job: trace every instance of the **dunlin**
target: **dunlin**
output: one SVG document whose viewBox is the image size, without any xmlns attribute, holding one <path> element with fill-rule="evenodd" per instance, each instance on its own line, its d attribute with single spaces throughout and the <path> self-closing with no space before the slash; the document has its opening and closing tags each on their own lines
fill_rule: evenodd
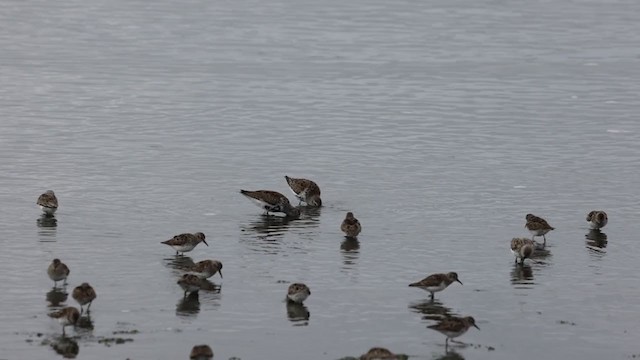
<svg viewBox="0 0 640 360">
<path fill-rule="evenodd" d="M 192 348 L 190 355 L 190 359 L 193 360 L 208 360 L 213 358 L 214 356 L 212 349 L 207 345 L 197 345 Z"/>
<path fill-rule="evenodd" d="M 58 201 L 53 191 L 48 189 L 46 192 L 40 195 L 37 201 L 37 205 L 39 205 L 42 211 L 46 214 L 50 216 L 54 214 L 58 207 Z"/>
<path fill-rule="evenodd" d="M 479 331 L 479 327 L 475 323 L 474 317 L 451 317 L 443 319 L 442 321 L 435 325 L 428 326 L 428 328 L 435 330 L 441 333 L 447 337 L 445 344 L 445 346 L 448 346 L 448 340 L 458 337 L 466 333 L 468 329 L 472 326 L 476 327 Z"/>
<path fill-rule="evenodd" d="M 66 280 L 70 272 L 69 268 L 57 258 L 52 261 L 47 270 L 47 273 L 50 279 L 54 281 L 54 288 L 57 284 L 57 281 L 64 281 L 64 284 L 66 284 Z"/>
<path fill-rule="evenodd" d="M 589 224 L 591 229 L 600 229 L 607 225 L 608 221 L 608 217 L 605 211 L 590 211 L 586 219 Z"/>
<path fill-rule="evenodd" d="M 358 359 L 363 360 L 395 360 L 400 358 L 395 354 L 385 348 L 375 347 L 370 349 L 367 353 L 364 354 Z"/>
<path fill-rule="evenodd" d="M 221 279 L 222 277 L 221 269 L 223 268 L 221 261 L 211 260 L 203 260 L 190 267 L 189 270 L 200 278 L 203 279 L 209 278 L 219 272 Z"/>
<path fill-rule="evenodd" d="M 286 176 L 284 176 L 289 186 L 300 202 L 304 202 L 308 205 L 318 207 L 322 207 L 322 202 L 320 197 L 321 193 L 320 189 L 316 183 L 310 180 L 302 178 L 293 178 Z"/>
<path fill-rule="evenodd" d="M 531 258 L 536 248 L 536 242 L 530 239 L 526 238 L 512 238 L 510 247 L 512 253 L 515 257 L 516 264 L 520 258 L 522 264 L 526 258 Z"/>
<path fill-rule="evenodd" d="M 89 309 L 91 305 L 93 300 L 96 299 L 96 293 L 91 285 L 85 282 L 75 288 L 72 293 L 72 297 L 80 304 L 81 308 L 81 315 L 84 311 L 83 306 L 88 304 L 87 309 L 86 309 L 89 314 Z"/>
<path fill-rule="evenodd" d="M 554 229 L 554 227 L 551 227 L 547 222 L 547 221 L 542 218 L 536 216 L 532 214 L 526 214 L 526 222 L 525 227 L 531 232 L 532 236 L 532 240 L 534 240 L 535 236 L 543 236 L 544 241 L 543 245 L 546 245 L 546 239 L 545 234 Z"/>
<path fill-rule="evenodd" d="M 244 190 L 240 190 L 240 193 L 245 196 L 255 204 L 262 209 L 265 210 L 265 214 L 274 213 L 284 213 L 287 217 L 296 218 L 300 217 L 300 210 L 297 208 L 292 206 L 287 197 L 276 191 L 264 190 L 250 191 Z"/>
<path fill-rule="evenodd" d="M 188 293 L 198 292 L 200 288 L 201 280 L 197 275 L 189 274 L 185 274 L 178 280 L 177 284 L 184 290 L 184 296 L 186 297 Z"/>
<path fill-rule="evenodd" d="M 341 224 L 341 231 L 345 233 L 346 237 L 351 238 L 355 238 L 358 236 L 362 229 L 360 222 L 354 216 L 352 212 L 348 212 L 345 218 Z"/>
<path fill-rule="evenodd" d="M 75 325 L 80 317 L 80 313 L 78 311 L 75 307 L 66 307 L 62 309 L 48 314 L 48 316 L 52 318 L 57 319 L 62 326 L 63 330 L 63 336 L 66 335 L 65 331 L 65 327 L 71 325 Z"/>
<path fill-rule="evenodd" d="M 301 283 L 294 283 L 289 286 L 287 296 L 287 300 L 297 303 L 301 303 L 305 301 L 311 293 L 309 288 L 305 284 Z"/>
<path fill-rule="evenodd" d="M 430 275 L 422 280 L 408 285 L 411 287 L 417 287 L 426 291 L 430 292 L 432 301 L 433 300 L 435 291 L 436 292 L 442 291 L 455 281 L 462 284 L 458 277 L 457 273 L 453 272 L 447 273 L 439 273 Z"/>
<path fill-rule="evenodd" d="M 166 241 L 160 242 L 170 246 L 176 250 L 176 255 L 187 252 L 191 251 L 201 242 L 208 246 L 208 244 L 205 240 L 205 235 L 201 232 L 194 233 L 196 234 L 186 233 L 180 234 L 175 236 L 171 239 Z"/>
</svg>

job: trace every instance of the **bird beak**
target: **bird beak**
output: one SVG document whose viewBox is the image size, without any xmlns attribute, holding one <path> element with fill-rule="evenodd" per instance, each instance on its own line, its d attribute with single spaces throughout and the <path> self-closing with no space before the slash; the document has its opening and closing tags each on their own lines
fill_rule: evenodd
<svg viewBox="0 0 640 360">
<path fill-rule="evenodd" d="M 202 240 L 203 243 L 205 243 L 205 245 L 209 246 L 207 242 L 205 241 L 207 240 Z"/>
<path fill-rule="evenodd" d="M 218 274 L 219 273 L 221 278 L 223 278 L 221 271 L 222 270 L 218 270 Z"/>
<path fill-rule="evenodd" d="M 455 280 L 462 285 L 464 284 L 459 280 Z"/>
<path fill-rule="evenodd" d="M 481 329 L 475 324 L 472 325 L 479 330 Z"/>
</svg>

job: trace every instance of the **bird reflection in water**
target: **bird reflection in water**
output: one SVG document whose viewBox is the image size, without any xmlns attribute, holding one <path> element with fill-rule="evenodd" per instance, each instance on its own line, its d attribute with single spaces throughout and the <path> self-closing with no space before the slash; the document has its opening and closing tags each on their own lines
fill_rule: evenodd
<svg viewBox="0 0 640 360">
<path fill-rule="evenodd" d="M 184 270 L 189 268 L 195 265 L 195 264 L 192 258 L 188 256 L 182 256 L 176 255 L 169 258 L 164 259 L 166 267 L 176 270 Z"/>
<path fill-rule="evenodd" d="M 85 313 L 86 315 L 79 318 L 76 324 L 76 327 L 81 329 L 88 330 L 93 330 L 94 328 L 94 323 L 91 318 L 89 314 L 90 313 Z"/>
<path fill-rule="evenodd" d="M 50 345 L 53 350 L 64 358 L 69 358 L 71 359 L 76 358 L 79 352 L 79 347 L 77 342 L 71 338 L 64 336 L 60 336 L 62 337 L 56 338 L 51 340 Z"/>
<path fill-rule="evenodd" d="M 585 235 L 586 241 L 586 247 L 592 252 L 598 254 L 604 254 L 606 253 L 605 249 L 608 243 L 606 234 L 597 229 L 592 229 Z"/>
<path fill-rule="evenodd" d="M 426 320 L 438 321 L 456 314 L 452 314 L 451 309 L 443 305 L 443 303 L 436 299 L 428 299 L 417 302 L 410 303 L 409 308 L 412 311 L 423 315 L 421 319 Z"/>
<path fill-rule="evenodd" d="M 308 309 L 305 305 L 301 303 L 297 303 L 290 301 L 285 301 L 286 303 L 287 316 L 290 322 L 291 322 L 296 326 L 307 326 L 309 323 L 310 313 Z"/>
<path fill-rule="evenodd" d="M 459 354 L 456 352 L 447 348 L 445 354 L 438 356 L 433 359 L 437 360 L 464 360 L 464 357 Z"/>
<path fill-rule="evenodd" d="M 49 307 L 57 307 L 67 300 L 68 296 L 68 293 L 64 290 L 66 289 L 62 288 L 55 287 L 46 294 L 46 300 L 50 303 Z"/>
<path fill-rule="evenodd" d="M 359 255 L 359 251 L 360 245 L 358 239 L 346 239 L 341 243 L 340 247 L 343 260 L 343 270 L 349 270 L 354 268 L 357 262 Z"/>
<path fill-rule="evenodd" d="M 42 214 L 37 220 L 37 225 L 39 229 L 38 234 L 40 237 L 40 241 L 43 242 L 55 241 L 56 232 L 57 224 L 57 219 L 51 215 Z"/>
<path fill-rule="evenodd" d="M 284 234 L 290 226 L 292 219 L 284 217 L 278 217 L 265 215 L 261 215 L 255 220 L 249 223 L 248 226 L 244 226 L 241 230 L 243 232 L 240 239 L 241 242 L 249 246 L 253 250 L 273 254 L 279 254 L 282 250 L 282 241 Z"/>
<path fill-rule="evenodd" d="M 184 317 L 191 317 L 196 315 L 200 312 L 199 292 L 192 292 L 187 296 L 182 298 L 177 305 L 176 310 L 176 315 Z"/>
<path fill-rule="evenodd" d="M 514 285 L 534 285 L 533 279 L 533 275 L 531 266 L 527 264 L 515 264 L 511 272 L 511 283 Z"/>
</svg>

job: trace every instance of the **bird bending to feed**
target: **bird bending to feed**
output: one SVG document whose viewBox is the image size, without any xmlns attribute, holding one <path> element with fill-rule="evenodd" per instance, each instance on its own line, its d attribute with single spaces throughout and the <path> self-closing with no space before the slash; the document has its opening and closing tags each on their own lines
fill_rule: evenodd
<svg viewBox="0 0 640 360">
<path fill-rule="evenodd" d="M 205 236 L 202 232 L 198 232 L 194 234 L 186 233 L 175 235 L 172 239 L 161 242 L 162 243 L 170 246 L 176 250 L 176 255 L 187 252 L 191 251 L 201 242 L 208 246 L 208 244 L 205 240 Z"/>
<path fill-rule="evenodd" d="M 532 235 L 532 240 L 534 240 L 535 236 L 543 236 L 544 241 L 542 245 L 546 245 L 546 239 L 545 234 L 554 229 L 554 227 L 550 226 L 547 221 L 542 218 L 536 216 L 532 214 L 526 214 L 526 222 L 525 227 L 529 230 Z"/>
<path fill-rule="evenodd" d="M 409 284 L 410 287 L 417 287 L 426 291 L 430 292 L 432 301 L 434 298 L 434 293 L 437 292 L 442 291 L 455 281 L 462 285 L 462 282 L 458 278 L 457 273 L 453 272 L 447 273 L 439 273 L 430 275 L 422 280 L 414 283 Z"/>
<path fill-rule="evenodd" d="M 360 356 L 359 360 L 395 360 L 400 358 L 395 354 L 385 348 L 375 347 L 370 349 L 367 353 Z"/>
<path fill-rule="evenodd" d="M 296 218 L 300 216 L 300 210 L 291 205 L 287 197 L 276 191 L 264 190 L 250 191 L 244 190 L 240 190 L 240 193 L 246 197 L 259 207 L 265 211 L 265 214 L 274 213 L 284 213 L 287 217 Z"/>
<path fill-rule="evenodd" d="M 41 194 L 37 200 L 37 205 L 39 205 L 42 211 L 47 215 L 52 216 L 56 211 L 58 207 L 58 201 L 53 191 L 48 189 L 45 193 Z"/>
<path fill-rule="evenodd" d="M 205 279 L 211 277 L 217 273 L 219 273 L 221 278 L 222 278 L 221 268 L 223 267 L 221 261 L 211 260 L 204 260 L 195 264 L 188 269 L 200 278 Z"/>
<path fill-rule="evenodd" d="M 87 309 L 86 309 L 89 314 L 89 309 L 93 300 L 96 298 L 96 294 L 92 286 L 85 282 L 75 288 L 72 293 L 72 297 L 80 304 L 81 310 L 80 315 L 84 312 L 83 306 L 88 304 Z"/>
<path fill-rule="evenodd" d="M 197 345 L 192 348 L 190 355 L 190 359 L 193 360 L 208 360 L 213 358 L 214 356 L 212 349 L 207 345 Z"/>
<path fill-rule="evenodd" d="M 301 303 L 305 301 L 311 293 L 309 288 L 305 284 L 301 283 L 294 283 L 289 286 L 287 295 L 287 299 L 292 302 L 297 303 Z"/>
<path fill-rule="evenodd" d="M 55 319 L 59 321 L 62 326 L 63 332 L 63 336 L 66 335 L 65 331 L 65 327 L 71 325 L 75 325 L 80 317 L 80 313 L 78 311 L 75 307 L 66 307 L 62 309 L 48 314 L 48 316 Z"/>
<path fill-rule="evenodd" d="M 449 317 L 444 319 L 437 324 L 428 326 L 428 328 L 435 330 L 441 333 L 447 337 L 445 344 L 445 346 L 448 346 L 448 342 L 449 340 L 460 336 L 467 332 L 467 331 L 472 325 L 479 330 L 481 329 L 476 325 L 473 317 L 467 316 L 469 317 Z"/>
<path fill-rule="evenodd" d="M 302 178 L 292 178 L 285 175 L 285 178 L 289 186 L 300 202 L 304 202 L 308 205 L 318 207 L 322 207 L 322 202 L 320 197 L 321 193 L 319 186 L 314 182 L 310 180 Z"/>
<path fill-rule="evenodd" d="M 592 211 L 590 212 L 589 212 L 586 219 L 589 224 L 591 229 L 600 229 L 607 225 L 608 221 L 608 217 L 605 211 Z"/>
<path fill-rule="evenodd" d="M 198 292 L 200 288 L 201 282 L 201 278 L 196 275 L 190 274 L 185 274 L 176 282 L 184 291 L 184 296 L 186 297 L 188 293 Z"/>
<path fill-rule="evenodd" d="M 70 271 L 66 264 L 63 263 L 57 258 L 52 261 L 47 270 L 48 277 L 54 282 L 54 288 L 57 284 L 57 281 L 64 281 L 64 284 L 66 284 L 66 280 L 70 273 Z"/>
<path fill-rule="evenodd" d="M 360 222 L 354 216 L 353 212 L 347 212 L 346 216 L 341 224 L 341 231 L 345 234 L 347 238 L 355 238 L 358 236 L 362 229 Z"/>
<path fill-rule="evenodd" d="M 526 258 L 531 258 L 532 255 L 537 246 L 536 247 L 536 242 L 530 239 L 526 238 L 513 238 L 511 241 L 511 246 L 510 246 L 512 254 L 515 256 L 515 262 L 517 263 L 519 258 L 522 264 Z"/>
</svg>

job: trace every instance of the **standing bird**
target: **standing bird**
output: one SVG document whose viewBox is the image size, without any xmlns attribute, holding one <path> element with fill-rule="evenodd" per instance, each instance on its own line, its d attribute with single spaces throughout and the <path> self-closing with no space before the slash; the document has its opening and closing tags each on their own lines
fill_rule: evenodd
<svg viewBox="0 0 640 360">
<path fill-rule="evenodd" d="M 296 218 L 300 217 L 300 210 L 291 205 L 287 197 L 276 191 L 264 190 L 250 191 L 244 190 L 240 190 L 240 193 L 246 197 L 259 207 L 265 211 L 265 214 L 274 213 L 284 213 L 287 217 Z"/>
<path fill-rule="evenodd" d="M 205 235 L 201 232 L 194 233 L 196 234 L 186 233 L 176 235 L 171 239 L 166 241 L 160 242 L 170 246 L 176 250 L 176 256 L 181 252 L 184 257 L 184 253 L 191 251 L 201 242 L 208 246 L 208 244 L 205 240 Z"/>
<path fill-rule="evenodd" d="M 208 360 L 213 358 L 214 356 L 212 349 L 207 345 L 197 345 L 192 348 L 190 355 L 190 359 L 193 360 Z"/>
<path fill-rule="evenodd" d="M 522 265 L 525 259 L 531 257 L 536 247 L 536 242 L 527 238 L 513 238 L 511 241 L 511 251 L 515 258 L 516 264 L 520 258 Z"/>
<path fill-rule="evenodd" d="M 458 274 L 454 272 L 450 272 L 445 274 L 443 273 L 432 274 L 420 281 L 415 283 L 409 284 L 409 287 L 417 287 L 426 291 L 430 292 L 432 301 L 434 298 L 434 293 L 442 291 L 455 281 L 462 285 L 462 282 L 458 278 Z"/>
<path fill-rule="evenodd" d="M 590 223 L 589 224 L 591 229 L 600 229 L 607 225 L 608 221 L 608 217 L 605 211 L 591 211 L 587 216 L 586 221 Z"/>
<path fill-rule="evenodd" d="M 184 297 L 186 297 L 188 293 L 198 292 L 200 288 L 200 285 L 202 281 L 198 276 L 191 274 L 185 274 L 178 280 L 177 284 L 184 290 Z"/>
<path fill-rule="evenodd" d="M 536 216 L 532 214 L 526 214 L 526 222 L 525 227 L 531 232 L 532 236 L 532 240 L 534 240 L 535 236 L 543 236 L 544 241 L 542 246 L 546 245 L 546 239 L 545 234 L 554 229 L 554 227 L 550 226 L 547 221 L 542 218 Z"/>
<path fill-rule="evenodd" d="M 314 182 L 310 180 L 302 178 L 292 178 L 285 175 L 285 178 L 289 186 L 300 202 L 304 202 L 308 205 L 318 207 L 322 207 L 322 202 L 320 197 L 321 193 L 319 186 Z"/>
<path fill-rule="evenodd" d="M 289 286 L 287 295 L 287 299 L 292 302 L 301 304 L 306 300 L 311 293 L 309 288 L 305 284 L 301 283 L 294 283 Z"/>
<path fill-rule="evenodd" d="M 480 330 L 478 326 L 476 325 L 473 317 L 467 316 L 469 317 L 449 317 L 442 320 L 442 321 L 435 325 L 428 326 L 428 328 L 435 330 L 441 333 L 447 337 L 445 344 L 445 346 L 448 346 L 448 340 L 458 337 L 466 333 L 468 329 L 472 326 Z"/>
<path fill-rule="evenodd" d="M 66 307 L 62 309 L 48 314 L 48 316 L 52 318 L 57 319 L 62 326 L 63 330 L 63 336 L 66 335 L 65 331 L 65 327 L 71 325 L 75 325 L 80 317 L 80 313 L 78 311 L 75 307 Z"/>
<path fill-rule="evenodd" d="M 70 271 L 66 264 L 63 263 L 57 258 L 52 261 L 47 270 L 47 273 L 50 279 L 54 281 L 54 287 L 58 286 L 57 285 L 57 281 L 64 281 L 64 284 L 66 284 L 66 280 L 70 273 Z"/>
<path fill-rule="evenodd" d="M 360 356 L 359 360 L 395 360 L 401 358 L 397 355 L 392 353 L 392 352 L 385 348 L 375 347 L 370 349 L 367 353 Z"/>
<path fill-rule="evenodd" d="M 219 273 L 221 278 L 222 278 L 221 268 L 223 267 L 221 261 L 211 260 L 204 260 L 195 264 L 189 268 L 190 271 L 202 279 L 210 278 L 217 273 Z"/>
<path fill-rule="evenodd" d="M 58 201 L 53 191 L 48 189 L 46 192 L 40 195 L 37 201 L 37 205 L 39 205 L 41 209 L 46 215 L 51 216 L 55 213 L 58 207 Z"/>
<path fill-rule="evenodd" d="M 348 212 L 345 218 L 341 224 L 341 231 L 345 233 L 346 237 L 354 239 L 358 236 L 362 229 L 360 222 L 354 216 L 353 212 Z"/>
<path fill-rule="evenodd" d="M 87 309 L 86 309 L 89 314 L 89 309 L 93 300 L 96 298 L 96 293 L 91 285 L 85 282 L 75 288 L 72 293 L 72 297 L 80 304 L 81 310 L 80 315 L 84 312 L 83 306 L 88 304 Z"/>
</svg>

